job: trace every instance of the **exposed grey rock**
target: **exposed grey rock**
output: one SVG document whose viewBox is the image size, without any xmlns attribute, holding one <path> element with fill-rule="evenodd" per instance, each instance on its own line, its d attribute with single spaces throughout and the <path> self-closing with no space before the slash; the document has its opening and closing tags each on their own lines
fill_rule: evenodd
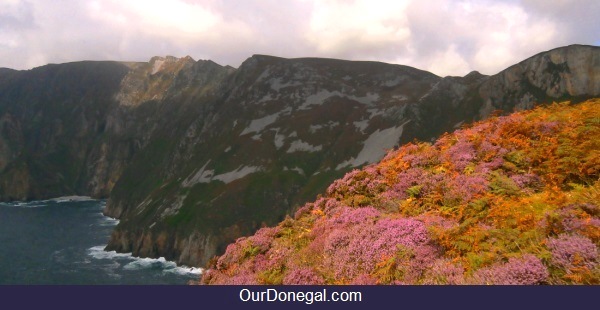
<svg viewBox="0 0 600 310">
<path fill-rule="evenodd" d="M 140 256 L 165 257 L 190 266 L 201 266 L 214 255 L 223 251 L 228 243 L 265 225 L 273 225 L 306 201 L 312 200 L 332 181 L 351 169 L 380 160 L 386 150 L 415 139 L 428 141 L 463 124 L 484 118 L 498 110 L 508 113 L 516 109 L 529 109 L 540 103 L 566 99 L 579 100 L 600 95 L 600 47 L 569 46 L 536 55 L 490 77 L 474 71 L 463 77 L 442 77 L 410 67 L 380 63 L 311 58 L 287 59 L 262 55 L 253 55 L 237 69 L 190 58 L 156 57 L 145 63 L 87 62 L 46 66 L 27 71 L 0 70 L 0 200 L 37 199 L 68 195 L 86 195 L 109 198 L 105 213 L 121 219 L 107 248 Z"/>
</svg>

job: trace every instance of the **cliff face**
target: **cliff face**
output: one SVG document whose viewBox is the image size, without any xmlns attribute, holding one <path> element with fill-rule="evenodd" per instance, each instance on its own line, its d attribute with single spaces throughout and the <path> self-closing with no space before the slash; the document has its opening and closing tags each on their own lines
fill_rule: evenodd
<svg viewBox="0 0 600 310">
<path fill-rule="evenodd" d="M 202 277 L 203 284 L 271 285 L 376 284 L 475 284 L 479 285 L 600 284 L 600 99 L 592 99 L 579 104 L 559 103 L 484 121 L 443 136 L 434 143 L 409 143 L 390 153 L 380 162 L 349 173 L 329 186 L 323 196 L 299 209 L 296 214 L 274 227 L 261 229 L 252 236 L 236 240 L 223 255 L 214 260 Z"/>
<path fill-rule="evenodd" d="M 467 122 L 486 117 L 496 109 L 507 111 L 531 107 L 535 102 L 546 102 L 555 98 L 584 98 L 598 95 L 599 47 L 570 46 L 537 55 L 493 76 L 484 76 L 474 72 L 464 77 L 441 77 L 409 67 L 372 62 L 357 62 L 314 58 L 288 59 L 259 55 L 252 56 L 237 69 L 220 66 L 210 61 L 194 61 L 190 58 L 156 57 L 145 63 L 83 63 L 47 66 L 25 72 L 0 70 L 0 199 L 34 199 L 67 194 L 85 194 L 109 198 L 105 213 L 121 219 L 107 248 L 152 257 L 162 256 L 187 265 L 202 265 L 239 236 L 250 234 L 260 227 L 277 223 L 298 206 L 322 193 L 329 183 L 354 168 L 380 160 L 387 150 L 416 138 L 428 141 Z"/>
<path fill-rule="evenodd" d="M 122 220 L 107 248 L 146 256 L 161 256 L 189 265 L 201 265 L 216 253 L 222 253 L 228 243 L 263 226 L 277 223 L 298 206 L 321 193 L 328 184 L 353 168 L 378 161 L 388 149 L 416 138 L 428 141 L 465 123 L 486 117 L 495 110 L 509 111 L 532 107 L 522 102 L 544 102 L 560 98 L 582 98 L 598 94 L 597 83 L 575 76 L 584 73 L 592 77 L 600 70 L 597 62 L 592 61 L 599 53 L 598 47 L 573 46 L 537 55 L 490 78 L 474 72 L 464 77 L 440 77 L 409 67 L 369 62 L 352 62 L 328 59 L 288 59 L 259 55 L 252 56 L 218 88 L 213 107 L 204 118 L 197 119 L 173 138 L 177 147 L 168 147 L 161 168 L 149 174 L 147 160 L 139 166 L 134 162 L 130 168 L 140 170 L 140 178 L 154 180 L 154 187 L 149 186 L 145 194 L 135 197 L 134 180 L 125 185 L 128 173 L 124 175 L 122 187 L 118 184 L 108 204 L 107 212 L 121 214 Z M 556 82 L 578 86 L 549 90 L 556 85 L 538 81 L 552 80 L 558 75 Z M 565 76 L 565 68 L 577 73 Z M 533 74 L 538 78 L 526 83 Z M 579 93 L 569 93 L 575 87 Z"/>
<path fill-rule="evenodd" d="M 211 61 L 194 61 L 188 57 L 180 59 L 155 57 L 148 63 L 138 64 L 123 78 L 120 91 L 116 96 L 120 108 L 110 117 L 113 130 L 124 135 L 130 135 L 137 138 L 136 145 L 145 151 L 136 154 L 112 193 L 106 213 L 111 216 L 120 218 L 127 208 L 127 201 L 142 201 L 165 180 L 172 176 L 180 165 L 185 164 L 186 149 L 189 141 L 179 141 L 188 135 L 187 131 L 189 126 L 202 126 L 215 106 L 223 80 L 233 72 L 233 68 L 223 67 Z"/>
<path fill-rule="evenodd" d="M 275 224 L 296 206 L 312 198 L 330 182 L 353 167 L 376 161 L 382 157 L 386 148 L 393 148 L 402 134 L 405 104 L 425 94 L 440 77 L 412 68 L 379 63 L 355 62 L 325 59 L 286 59 L 257 55 L 249 59 L 221 85 L 209 112 L 202 118 L 197 118 L 183 126 L 181 120 L 164 131 L 174 134 L 162 140 L 172 146 L 139 155 L 156 157 L 133 162 L 115 188 L 107 206 L 107 213 L 121 216 L 122 220 L 107 248 L 147 256 L 162 256 L 189 265 L 202 264 L 236 238 L 251 233 L 262 226 Z M 151 183 L 144 195 L 134 196 L 132 192 L 139 192 L 140 178 Z M 149 162 L 161 163 L 154 171 Z"/>
<path fill-rule="evenodd" d="M 484 117 L 491 109 L 505 109 L 513 106 L 519 109 L 531 109 L 536 102 L 554 100 L 562 98 L 576 98 L 580 100 L 600 92 L 600 55 L 597 48 L 586 46 L 571 46 L 567 48 L 560 48 L 536 55 L 511 67 L 492 77 L 479 87 L 479 95 L 484 101 L 479 114 Z"/>
<path fill-rule="evenodd" d="M 411 104 L 412 115 L 417 121 L 412 123 L 411 136 L 415 136 L 421 140 L 427 140 L 463 123 L 484 119 L 495 111 L 510 112 L 514 110 L 529 109 L 539 103 L 566 99 L 580 101 L 600 94 L 600 52 L 598 47 L 574 45 L 541 53 L 512 66 L 493 76 L 485 76 L 474 71 L 464 77 L 444 77 L 426 96 Z M 402 140 L 409 143 L 412 138 Z"/>
<path fill-rule="evenodd" d="M 112 98 L 119 88 L 119 82 L 128 70 L 124 65 L 113 62 L 86 62 L 58 65 L 50 65 L 27 71 L 13 71 L 0 74 L 0 200 L 21 200 L 38 199 L 63 195 L 87 194 L 95 196 L 107 196 L 130 156 L 128 148 L 118 144 L 110 145 L 110 156 L 107 151 L 112 134 L 107 128 L 107 117 L 116 104 Z"/>
<path fill-rule="evenodd" d="M 170 57 L 153 59 L 150 63 L 86 62 L 44 66 L 27 71 L 4 70 L 0 76 L 0 200 L 25 200 L 40 199 L 65 195 L 87 195 L 106 198 L 135 154 L 145 146 L 171 111 L 185 105 L 205 91 L 200 81 L 208 76 L 213 82 L 218 83 L 220 74 L 214 70 L 222 69 L 222 75 L 226 75 L 229 70 L 210 62 L 195 62 L 189 58 L 178 59 Z M 177 102 L 169 107 L 167 98 Z M 188 95 L 179 93 L 190 90 Z"/>
</svg>

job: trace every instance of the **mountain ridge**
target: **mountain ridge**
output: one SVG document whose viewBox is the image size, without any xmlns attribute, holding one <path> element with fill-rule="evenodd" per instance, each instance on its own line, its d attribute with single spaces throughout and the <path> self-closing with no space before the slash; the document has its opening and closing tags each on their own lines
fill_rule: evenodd
<svg viewBox="0 0 600 310">
<path fill-rule="evenodd" d="M 559 81 L 558 88 L 548 94 L 546 90 L 553 84 L 505 83 L 507 78 L 494 78 L 506 70 L 492 76 L 470 73 L 462 77 L 442 77 L 411 67 L 381 63 L 309 58 L 290 59 L 258 55 L 251 57 L 236 69 L 209 61 L 176 58 L 164 68 L 152 63 L 87 62 L 0 74 L 0 199 L 35 199 L 72 194 L 109 198 L 105 214 L 122 219 L 106 248 L 139 256 L 164 257 L 182 264 L 201 266 L 238 237 L 251 234 L 264 225 L 275 225 L 298 206 L 312 199 L 332 182 L 354 168 L 377 161 L 388 149 L 414 140 L 429 141 L 454 128 L 488 116 L 495 110 L 511 111 L 515 108 L 530 108 L 536 103 L 566 97 L 579 100 L 598 95 L 597 78 L 586 84 L 564 72 L 564 65 L 580 76 L 583 68 L 594 74 L 599 73 L 598 47 L 573 46 L 560 48 L 552 51 L 571 50 L 573 55 L 591 55 L 593 62 L 574 62 L 569 58 L 559 59 L 532 56 L 521 63 L 540 58 L 538 71 L 529 68 L 510 74 L 525 82 L 528 72 Z M 582 87 L 584 92 L 571 95 L 563 80 Z M 102 102 L 92 97 L 101 91 Z M 99 83 L 104 75 L 109 83 Z M 57 72 L 66 76 L 57 80 Z"/>
</svg>

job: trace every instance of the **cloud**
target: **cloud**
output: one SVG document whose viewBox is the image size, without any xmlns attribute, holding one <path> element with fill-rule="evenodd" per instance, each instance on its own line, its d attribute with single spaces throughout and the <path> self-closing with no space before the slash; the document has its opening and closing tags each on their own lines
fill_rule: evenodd
<svg viewBox="0 0 600 310">
<path fill-rule="evenodd" d="M 248 49 L 249 45 L 257 35 L 249 25 L 239 20 L 228 20 L 220 12 L 202 4 L 182 1 L 155 0 L 153 1 L 96 1 L 89 4 L 88 11 L 91 20 L 109 27 L 115 36 L 120 41 L 118 49 L 120 54 L 128 54 L 136 60 L 142 55 L 146 58 L 151 57 L 150 53 L 162 52 L 179 56 L 190 54 L 199 54 L 193 56 L 215 56 L 227 54 L 227 49 L 232 50 L 236 48 Z"/>
<path fill-rule="evenodd" d="M 28 3 L 22 3 L 15 0 L 0 2 L 0 49 L 13 49 L 19 46 L 19 39 L 16 33 L 18 29 L 28 29 L 32 27 L 31 20 L 32 10 Z"/>
<path fill-rule="evenodd" d="M 551 2 L 542 0 L 523 0 L 522 3 L 524 9 L 531 14 L 532 18 L 544 18 L 554 21 L 560 30 L 560 36 L 556 38 L 565 44 L 573 42 L 585 43 L 590 41 L 597 42 L 600 40 L 600 29 L 598 25 L 598 12 L 600 12 L 600 2 L 587 0 L 556 0 Z"/>
<path fill-rule="evenodd" d="M 196 59 L 211 59 L 219 63 L 237 66 L 253 54 L 269 54 L 284 57 L 327 57 L 357 60 L 372 60 L 409 65 L 441 75 L 463 75 L 472 70 L 493 74 L 525 58 L 545 50 L 568 44 L 598 44 L 600 37 L 595 14 L 600 10 L 600 2 L 593 0 L 571 1 L 513 0 L 505 1 L 435 0 L 427 1 L 409 0 L 391 1 L 369 0 L 255 0 L 237 1 L 215 0 L 65 0 L 55 1 L 33 0 L 3 0 L 0 4 L 0 66 L 24 69 L 45 64 L 91 59 L 96 60 L 146 61 L 154 55 L 192 56 Z"/>
<path fill-rule="evenodd" d="M 177 56 L 190 55 L 196 58 L 211 59 L 221 63 L 237 66 L 244 60 L 255 53 L 273 54 L 283 56 L 301 56 L 294 43 L 299 41 L 291 32 L 301 33 L 302 26 L 298 19 L 301 15 L 302 9 L 290 2 L 286 9 L 276 10 L 272 8 L 280 6 L 280 1 L 249 1 L 245 2 L 163 0 L 143 1 L 96 1 L 89 3 L 88 14 L 93 21 L 103 24 L 120 40 L 118 50 L 120 54 L 128 55 L 135 60 L 145 60 L 157 54 L 173 54 Z"/>
<path fill-rule="evenodd" d="M 449 46 L 446 50 L 438 52 L 433 55 L 432 56 L 428 66 L 428 70 L 442 76 L 451 75 L 456 75 L 456 73 L 461 73 L 468 72 L 471 70 L 469 65 L 462 55 L 459 54 L 457 50 L 457 46 L 453 44 Z"/>
<path fill-rule="evenodd" d="M 359 0 L 355 1 L 324 1 L 319 3 L 314 10 L 307 38 L 309 42 L 316 46 L 316 53 L 351 59 L 377 59 L 382 61 L 407 64 L 431 71 L 440 75 L 463 75 L 472 70 L 478 70 L 489 74 L 493 74 L 514 63 L 545 49 L 553 48 L 557 37 L 557 25 L 547 16 L 532 18 L 519 2 L 433 0 L 435 1 L 396 1 Z"/>
<path fill-rule="evenodd" d="M 487 74 L 493 74 L 516 62 L 543 50 L 555 47 L 552 42 L 555 32 L 555 25 L 546 19 L 533 20 L 517 3 L 482 1 L 473 2 L 469 1 L 456 2 L 452 1 L 419 2 L 415 1 L 406 10 L 411 31 L 420 35 L 413 37 L 409 54 L 402 56 L 419 67 L 441 75 L 451 74 L 463 75 L 472 70 L 477 70 Z M 456 64 L 440 64 L 451 60 Z"/>
<path fill-rule="evenodd" d="M 377 59 L 384 55 L 392 53 L 400 53 L 404 45 L 410 41 L 411 32 L 407 25 L 405 11 L 408 1 L 390 1 L 378 2 L 373 0 L 339 1 L 316 1 L 310 23 L 305 37 L 309 44 L 313 45 L 318 53 L 332 57 L 355 58 L 360 55 L 365 59 Z"/>
</svg>

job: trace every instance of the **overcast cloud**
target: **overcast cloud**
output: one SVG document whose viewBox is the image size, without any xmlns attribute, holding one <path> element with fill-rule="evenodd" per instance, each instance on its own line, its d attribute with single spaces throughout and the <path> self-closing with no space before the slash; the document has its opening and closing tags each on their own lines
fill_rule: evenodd
<svg viewBox="0 0 600 310">
<path fill-rule="evenodd" d="M 494 74 L 510 65 L 542 51 L 570 44 L 600 45 L 600 27 L 596 16 L 600 10 L 600 0 L 453 1 L 449 0 L 414 1 L 340 0 L 238 0 L 197 0 L 0 0 L 0 67 L 27 69 L 45 64 L 85 60 L 147 61 L 155 55 L 191 56 L 195 59 L 210 59 L 218 63 L 236 67 L 253 54 L 266 54 L 284 57 L 324 57 L 357 60 L 371 60 L 408 65 L 442 75 L 464 75 L 474 69 L 486 74 Z"/>
</svg>

